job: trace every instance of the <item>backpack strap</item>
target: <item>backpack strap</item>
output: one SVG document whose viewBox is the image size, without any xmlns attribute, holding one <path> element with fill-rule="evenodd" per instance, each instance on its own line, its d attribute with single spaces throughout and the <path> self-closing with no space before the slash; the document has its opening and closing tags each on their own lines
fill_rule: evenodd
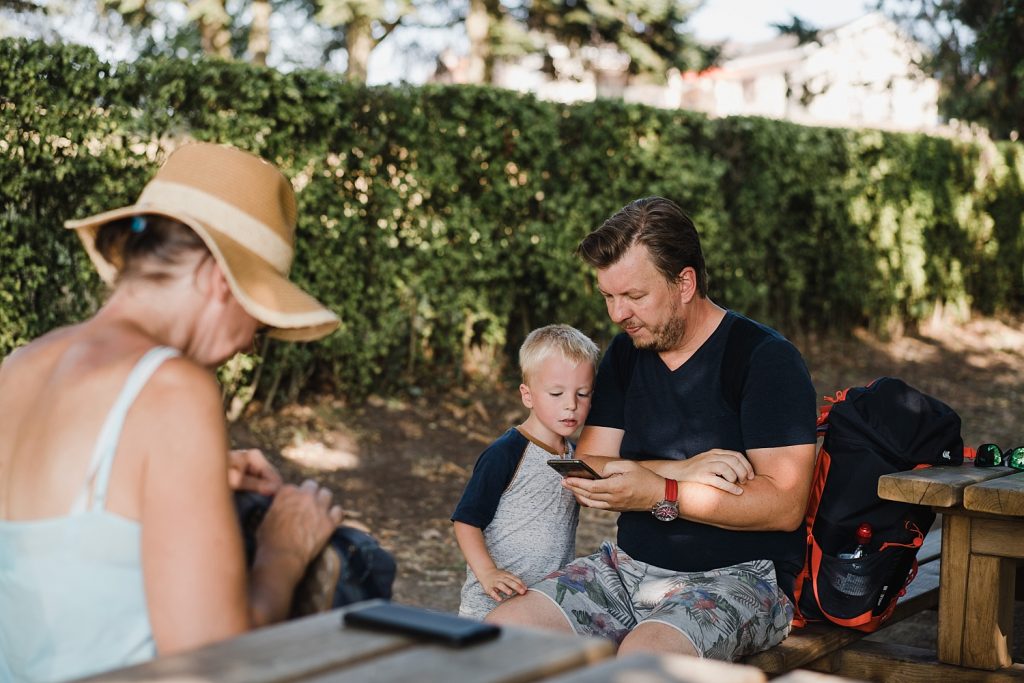
<svg viewBox="0 0 1024 683">
<path fill-rule="evenodd" d="M 615 367 L 618 381 L 622 389 L 622 395 L 625 396 L 631 383 L 635 368 L 637 363 L 639 352 L 633 343 L 631 339 L 627 339 L 621 344 L 622 348 L 617 358 L 615 358 Z"/>
<path fill-rule="evenodd" d="M 734 315 L 734 320 L 728 332 L 720 375 L 722 394 L 726 403 L 735 413 L 739 413 L 742 400 L 743 389 L 748 376 L 753 352 L 769 334 L 766 330 L 747 318 L 740 315 Z"/>
<path fill-rule="evenodd" d="M 769 334 L 766 330 L 744 316 L 733 314 L 733 321 L 728 333 L 720 374 L 722 395 L 726 403 L 735 413 L 739 413 L 742 400 L 742 393 L 749 373 L 750 361 L 754 351 Z M 616 371 L 624 395 L 630 386 L 637 361 L 639 352 L 630 340 L 624 347 L 616 362 Z"/>
</svg>

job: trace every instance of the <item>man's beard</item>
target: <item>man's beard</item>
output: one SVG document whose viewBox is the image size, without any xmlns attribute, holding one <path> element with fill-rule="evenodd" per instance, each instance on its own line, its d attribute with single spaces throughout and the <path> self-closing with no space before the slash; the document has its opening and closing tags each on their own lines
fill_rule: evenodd
<svg viewBox="0 0 1024 683">
<path fill-rule="evenodd" d="M 634 340 L 634 344 L 637 349 L 653 351 L 657 353 L 664 353 L 677 349 L 684 337 L 686 329 L 686 320 L 678 314 L 678 307 L 674 307 L 671 315 L 666 323 L 657 328 L 648 328 L 650 339 L 646 340 Z"/>
</svg>

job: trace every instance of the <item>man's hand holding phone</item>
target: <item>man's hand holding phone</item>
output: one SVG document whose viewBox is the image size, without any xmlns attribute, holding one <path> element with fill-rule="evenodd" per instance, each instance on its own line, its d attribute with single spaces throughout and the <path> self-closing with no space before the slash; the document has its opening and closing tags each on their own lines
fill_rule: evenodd
<svg viewBox="0 0 1024 683">
<path fill-rule="evenodd" d="M 598 480 L 569 479 L 562 485 L 571 491 L 581 505 L 591 508 L 618 511 L 648 511 L 659 501 L 664 490 L 664 479 L 636 461 L 616 459 L 605 464 L 603 470 L 606 476 Z"/>
<path fill-rule="evenodd" d="M 556 458 L 547 460 L 548 464 L 566 478 L 573 477 L 596 480 L 602 478 L 600 474 L 592 468 L 584 461 L 577 459 Z"/>
</svg>

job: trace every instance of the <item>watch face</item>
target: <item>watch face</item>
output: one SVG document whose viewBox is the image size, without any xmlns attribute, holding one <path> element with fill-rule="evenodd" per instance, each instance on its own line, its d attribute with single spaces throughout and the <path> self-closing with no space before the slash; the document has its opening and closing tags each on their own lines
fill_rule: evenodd
<svg viewBox="0 0 1024 683">
<path fill-rule="evenodd" d="M 659 521 L 670 521 L 675 520 L 678 516 L 678 508 L 677 503 L 663 500 L 653 508 L 652 513 Z"/>
</svg>

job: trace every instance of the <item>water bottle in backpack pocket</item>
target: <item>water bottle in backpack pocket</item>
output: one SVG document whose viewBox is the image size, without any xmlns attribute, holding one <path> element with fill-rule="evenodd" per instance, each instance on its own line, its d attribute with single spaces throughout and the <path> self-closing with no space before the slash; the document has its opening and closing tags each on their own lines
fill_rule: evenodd
<svg viewBox="0 0 1024 683">
<path fill-rule="evenodd" d="M 813 602 L 808 599 L 802 602 L 805 618 L 824 618 L 834 622 L 855 627 L 877 620 L 884 620 L 896 605 L 896 599 L 916 575 L 916 554 L 925 536 L 912 522 L 908 522 L 906 532 L 890 542 L 865 543 L 863 553 L 856 556 L 852 553 L 827 554 L 815 543 L 812 549 L 812 582 Z"/>
</svg>

